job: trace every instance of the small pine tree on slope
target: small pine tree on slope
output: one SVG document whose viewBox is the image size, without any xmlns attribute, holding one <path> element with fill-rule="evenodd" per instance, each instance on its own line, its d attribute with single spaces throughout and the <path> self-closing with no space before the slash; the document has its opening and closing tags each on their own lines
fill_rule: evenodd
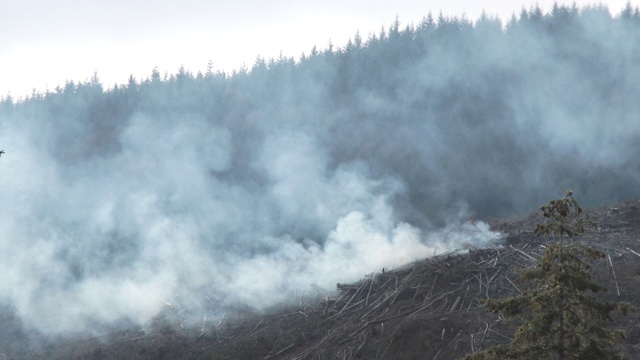
<svg viewBox="0 0 640 360">
<path fill-rule="evenodd" d="M 500 300 L 487 299 L 484 304 L 489 311 L 503 314 L 506 318 L 520 317 L 522 321 L 511 343 L 496 346 L 486 350 L 467 355 L 465 360 L 496 359 L 623 359 L 627 357 L 614 345 L 625 338 L 624 331 L 607 329 L 613 311 L 623 316 L 636 310 L 630 304 L 622 302 L 617 303 L 597 300 L 591 295 L 606 289 L 592 281 L 588 271 L 591 262 L 605 255 L 600 251 L 586 246 L 563 243 L 565 235 L 571 238 L 584 233 L 586 227 L 596 224 L 578 218 L 582 211 L 570 189 L 562 199 L 553 200 L 541 208 L 543 214 L 550 222 L 538 224 L 534 232 L 538 235 L 559 235 L 559 243 L 548 247 L 533 269 L 520 270 L 521 280 L 537 285 L 520 295 Z"/>
</svg>

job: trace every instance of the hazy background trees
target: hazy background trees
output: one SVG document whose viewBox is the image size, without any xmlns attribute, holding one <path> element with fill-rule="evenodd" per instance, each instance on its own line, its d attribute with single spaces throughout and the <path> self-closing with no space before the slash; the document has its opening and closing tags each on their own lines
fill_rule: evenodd
<svg viewBox="0 0 640 360">
<path fill-rule="evenodd" d="M 464 203 L 484 217 L 527 211 L 543 199 L 544 194 L 573 185 L 583 194 L 586 206 L 638 196 L 639 164 L 631 155 L 638 151 L 637 98 L 640 89 L 639 12 L 629 6 L 615 19 L 603 5 L 583 8 L 555 6 L 548 15 L 536 7 L 523 11 L 504 26 L 496 19 L 484 15 L 475 24 L 464 18 L 427 15 L 419 24 L 402 25 L 399 20 L 364 40 L 359 33 L 343 48 L 314 49 L 297 60 L 291 58 L 257 59 L 250 69 L 243 68 L 230 74 L 216 72 L 210 61 L 205 74 L 193 74 L 185 68 L 163 76 L 155 68 L 147 79 L 130 78 L 128 83 L 105 90 L 96 74 L 86 82 L 69 82 L 52 90 L 36 92 L 15 104 L 15 99 L 5 97 L 0 108 L 3 121 L 29 116 L 60 130 L 56 155 L 63 161 L 78 161 L 119 151 L 118 135 L 135 113 L 166 117 L 179 113 L 196 113 L 216 124 L 230 128 L 235 146 L 232 169 L 216 176 L 260 181 L 247 172 L 244 160 L 271 129 L 303 129 L 323 144 L 334 166 L 355 161 L 365 161 L 373 178 L 397 177 L 408 191 L 399 205 L 405 218 L 423 223 L 442 220 L 439 205 L 453 200 Z M 568 174 L 557 179 L 554 168 L 570 168 Z M 55 123 L 75 123 L 71 132 Z"/>
</svg>

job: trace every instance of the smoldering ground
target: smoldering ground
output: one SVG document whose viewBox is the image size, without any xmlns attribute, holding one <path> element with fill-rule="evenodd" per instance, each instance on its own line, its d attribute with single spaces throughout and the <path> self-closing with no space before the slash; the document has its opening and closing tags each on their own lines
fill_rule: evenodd
<svg viewBox="0 0 640 360">
<path fill-rule="evenodd" d="M 171 304 L 203 316 L 203 303 L 210 300 L 262 309 L 287 299 L 295 289 L 334 288 L 336 283 L 356 280 L 366 274 L 448 250 L 493 245 L 498 238 L 485 224 L 465 222 L 471 211 L 483 217 L 530 211 L 572 186 L 583 204 L 592 205 L 632 198 L 640 193 L 637 159 L 640 130 L 638 115 L 640 34 L 637 19 L 612 18 L 603 7 L 536 17 L 533 11 L 503 28 L 492 19 L 483 19 L 473 26 L 461 19 L 429 19 L 406 29 L 396 25 L 341 49 L 315 51 L 301 59 L 257 60 L 251 70 L 228 75 L 212 72 L 197 77 L 183 69 L 163 81 L 156 72 L 148 79 L 106 91 L 97 80 L 63 87 L 16 104 L 4 102 L 0 114 L 0 143 L 7 152 L 0 161 L 0 199 L 5 210 L 0 219 L 0 296 L 11 304 L 24 324 L 53 334 L 89 330 L 92 324 L 122 321 L 145 322 Z"/>
<path fill-rule="evenodd" d="M 197 115 L 164 121 L 136 114 L 120 135 L 121 150 L 110 156 L 64 165 L 45 149 L 39 147 L 28 131 L 5 128 L 5 143 L 17 155 L 6 159 L 4 202 L 13 204 L 13 211 L 0 222 L 7 241 L 3 242 L 1 294 L 11 299 L 19 316 L 31 326 L 50 332 L 79 331 L 94 321 L 113 322 L 123 318 L 141 322 L 150 319 L 168 304 L 197 308 L 208 293 L 223 303 L 238 302 L 260 309 L 286 299 L 294 289 L 309 289 L 312 284 L 331 290 L 337 282 L 355 280 L 367 273 L 465 245 L 487 243 L 497 238 L 481 225 L 464 228 L 470 235 L 450 242 L 395 219 L 388 198 L 401 191 L 399 183 L 391 179 L 373 180 L 357 169 L 365 165 L 347 165 L 328 172 L 325 156 L 311 137 L 296 134 L 276 135 L 267 138 L 253 167 L 267 178 L 265 185 L 255 188 L 219 181 L 210 172 L 228 170 L 232 143 L 227 129 L 213 126 Z"/>
</svg>

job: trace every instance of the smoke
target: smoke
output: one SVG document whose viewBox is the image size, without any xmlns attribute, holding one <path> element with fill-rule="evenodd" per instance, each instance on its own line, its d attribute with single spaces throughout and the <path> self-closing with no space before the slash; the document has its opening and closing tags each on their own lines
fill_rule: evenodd
<svg viewBox="0 0 640 360">
<path fill-rule="evenodd" d="M 348 163 L 329 170 L 327 151 L 310 135 L 300 132 L 277 132 L 267 135 L 249 166 L 262 177 L 260 185 L 218 180 L 214 174 L 231 170 L 234 145 L 229 130 L 205 120 L 202 116 L 183 114 L 173 117 L 153 117 L 136 113 L 119 135 L 118 152 L 76 161 L 61 161 L 56 153 L 58 131 L 41 132 L 37 122 L 3 122 L 1 141 L 12 152 L 3 158 L 1 202 L 10 210 L 0 221 L 3 237 L 0 247 L 1 296 L 13 304 L 17 314 L 27 325 L 49 333 L 89 331 L 94 324 L 125 320 L 143 323 L 175 303 L 202 317 L 205 295 L 215 296 L 220 305 L 243 304 L 260 310 L 287 300 L 292 292 L 314 286 L 329 291 L 339 282 L 354 281 L 369 273 L 464 246 L 485 246 L 499 238 L 481 224 L 448 230 L 440 234 L 426 233 L 396 218 L 389 200 L 404 190 L 397 178 L 371 179 L 365 163 Z M 461 237 L 450 242 L 445 236 Z"/>
<path fill-rule="evenodd" d="M 25 325 L 50 333 L 78 332 L 121 321 L 144 322 L 171 307 L 196 316 L 217 316 L 233 305 L 263 310 L 289 299 L 298 289 L 334 289 L 336 284 L 358 280 L 364 275 L 451 250 L 494 245 L 500 237 L 481 222 L 466 222 L 470 211 L 482 217 L 529 212 L 571 187 L 586 206 L 640 196 L 638 103 L 640 70 L 636 56 L 640 42 L 622 21 L 587 8 L 564 32 L 554 33 L 527 20 L 502 29 L 480 21 L 475 28 L 453 21 L 413 31 L 389 30 L 389 34 L 347 52 L 322 52 L 298 63 L 284 59 L 256 65 L 250 72 L 227 77 L 215 74 L 197 78 L 183 72 L 167 81 L 152 80 L 107 92 L 95 84 L 83 84 L 0 110 L 0 143 L 7 152 L 0 160 L 0 235 L 0 298 L 11 303 Z"/>
</svg>

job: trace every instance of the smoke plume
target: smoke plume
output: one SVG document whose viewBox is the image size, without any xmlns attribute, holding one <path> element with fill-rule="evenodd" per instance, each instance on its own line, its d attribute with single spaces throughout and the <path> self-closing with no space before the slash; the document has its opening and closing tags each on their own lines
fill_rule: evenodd
<svg viewBox="0 0 640 360">
<path fill-rule="evenodd" d="M 640 195 L 638 97 L 640 93 L 640 41 L 633 20 L 611 17 L 605 8 L 585 8 L 578 14 L 567 11 L 539 18 L 527 13 L 503 29 L 495 20 L 482 19 L 473 26 L 461 19 L 432 19 L 403 30 L 397 24 L 365 41 L 357 38 L 346 49 L 316 51 L 297 62 L 291 59 L 258 60 L 250 71 L 193 75 L 183 69 L 163 81 L 156 72 L 148 79 L 106 91 L 96 82 L 76 84 L 14 104 L 3 103 L 0 112 L 0 144 L 7 152 L 0 160 L 0 235 L 0 298 L 12 305 L 24 324 L 52 334 L 91 330 L 95 324 L 147 321 L 171 306 L 196 315 L 221 316 L 212 307 L 244 306 L 260 310 L 288 300 L 292 293 L 334 289 L 336 283 L 358 280 L 365 275 L 454 249 L 493 246 L 499 237 L 482 222 L 467 222 L 470 212 L 483 217 L 529 212 L 571 187 L 587 206 L 628 199 Z"/>
</svg>

